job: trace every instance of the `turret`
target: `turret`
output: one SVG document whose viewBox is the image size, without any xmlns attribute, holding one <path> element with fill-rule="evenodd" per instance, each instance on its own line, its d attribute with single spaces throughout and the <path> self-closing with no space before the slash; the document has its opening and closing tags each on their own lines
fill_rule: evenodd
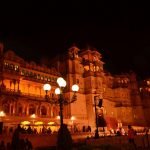
<svg viewBox="0 0 150 150">
<path fill-rule="evenodd" d="M 78 58 L 78 54 L 79 48 L 75 47 L 77 46 L 71 46 L 73 47 L 69 48 L 68 52 L 69 56 L 70 59 L 74 59 Z"/>
</svg>

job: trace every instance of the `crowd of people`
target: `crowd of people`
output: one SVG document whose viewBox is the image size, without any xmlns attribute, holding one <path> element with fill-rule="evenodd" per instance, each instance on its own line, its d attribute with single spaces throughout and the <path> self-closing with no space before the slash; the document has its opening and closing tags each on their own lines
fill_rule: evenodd
<svg viewBox="0 0 150 150">
<path fill-rule="evenodd" d="M 25 139 L 21 139 L 19 135 L 20 135 L 20 132 L 21 134 L 23 130 L 22 129 L 20 126 L 19 124 L 18 126 L 14 131 L 13 133 L 11 142 L 9 142 L 5 143 L 3 139 L 0 143 L 0 150 L 32 150 L 33 148 L 31 141 L 27 138 Z"/>
<path fill-rule="evenodd" d="M 51 128 L 49 128 L 51 127 L 47 128 L 44 126 L 41 128 L 39 132 L 38 132 L 36 128 L 31 128 L 30 124 L 27 128 L 26 128 L 19 126 L 18 129 L 20 132 L 20 133 L 27 134 L 25 133 L 30 134 L 39 134 L 37 133 L 42 134 L 47 134 L 45 133 L 50 134 L 52 133 L 52 132 Z"/>
<path fill-rule="evenodd" d="M 11 142 L 9 142 L 5 143 L 2 139 L 0 142 L 0 150 L 32 150 L 33 148 L 31 141 L 28 138 L 24 139 L 20 139 L 19 133 L 20 134 L 37 134 L 37 132 L 36 128 L 31 128 L 31 126 L 28 126 L 28 128 L 21 127 L 19 124 L 18 126 L 15 130 L 11 131 L 12 133 L 12 138 Z M 131 125 L 128 125 L 128 129 L 126 132 L 123 128 L 119 128 L 115 130 L 109 130 L 110 134 L 115 134 L 113 135 L 120 136 L 124 135 L 128 136 L 128 140 L 130 144 L 132 144 L 136 149 L 136 145 L 134 139 L 135 135 L 137 135 L 137 133 L 144 133 L 148 134 L 148 132 L 149 130 L 145 128 L 144 130 L 134 130 Z M 46 128 L 44 125 L 42 129 L 41 127 L 40 133 L 47 134 L 51 134 L 52 132 L 51 128 Z M 87 132 L 92 133 L 91 128 L 90 126 L 83 126 L 81 132 Z M 74 132 L 72 133 L 79 132 L 78 128 L 73 127 Z"/>
</svg>

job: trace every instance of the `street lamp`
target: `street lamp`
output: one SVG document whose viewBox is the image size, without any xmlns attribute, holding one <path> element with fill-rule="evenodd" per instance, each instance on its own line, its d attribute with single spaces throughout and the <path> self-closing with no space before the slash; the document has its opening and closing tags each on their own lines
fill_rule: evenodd
<svg viewBox="0 0 150 150">
<path fill-rule="evenodd" d="M 45 97 L 47 100 L 48 96 L 47 98 L 48 94 L 47 94 L 50 89 L 51 91 L 51 87 L 50 84 L 44 84 L 43 89 L 44 89 L 46 93 Z"/>
<path fill-rule="evenodd" d="M 60 127 L 64 126 L 63 125 L 63 105 L 66 105 L 72 103 L 76 100 L 76 93 L 79 89 L 79 86 L 75 84 L 72 86 L 72 90 L 74 93 L 73 97 L 72 97 L 71 101 L 64 99 L 63 95 L 63 91 L 66 86 L 67 83 L 66 82 L 62 77 L 59 77 L 57 80 L 58 85 L 59 87 L 55 89 L 55 94 L 58 95 L 59 95 L 59 97 L 57 101 L 54 100 L 49 98 L 48 93 L 49 90 L 50 92 L 51 86 L 49 84 L 45 84 L 43 87 L 45 92 L 46 92 L 46 96 L 45 97 L 47 101 L 48 99 L 50 103 L 55 104 L 59 104 L 60 112 Z"/>
<path fill-rule="evenodd" d="M 5 115 L 4 111 L 0 111 L 0 116 L 1 118 L 5 116 Z"/>
</svg>

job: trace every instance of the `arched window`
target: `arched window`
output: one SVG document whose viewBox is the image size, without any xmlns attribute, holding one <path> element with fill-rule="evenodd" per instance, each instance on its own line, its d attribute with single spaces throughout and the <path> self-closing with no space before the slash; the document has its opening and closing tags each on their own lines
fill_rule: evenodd
<svg viewBox="0 0 150 150">
<path fill-rule="evenodd" d="M 41 106 L 41 116 L 46 116 L 47 114 L 47 110 L 45 106 Z"/>
</svg>

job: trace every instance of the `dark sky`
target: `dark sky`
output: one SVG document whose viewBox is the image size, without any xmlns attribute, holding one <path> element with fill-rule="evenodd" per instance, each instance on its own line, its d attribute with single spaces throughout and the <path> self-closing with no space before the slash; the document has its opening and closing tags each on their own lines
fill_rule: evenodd
<svg viewBox="0 0 150 150">
<path fill-rule="evenodd" d="M 129 72 L 129 70 L 135 71 L 139 76 L 144 77 L 150 76 L 150 22 L 149 5 L 141 2 L 139 3 L 133 3 L 126 1 L 117 2 L 113 1 L 111 2 L 107 1 L 91 2 L 88 1 L 84 2 L 72 1 L 68 3 L 64 1 L 62 2 L 51 0 L 51 3 L 45 2 L 44 1 L 36 2 L 20 1 L 20 3 L 16 3 L 12 2 L 1 4 L 0 15 L 0 41 L 4 42 L 5 46 L 5 49 L 12 49 L 19 55 L 28 60 L 38 60 L 42 57 L 46 57 L 51 58 L 56 55 L 65 51 L 74 43 L 81 49 L 85 48 L 89 46 L 97 49 L 102 53 L 103 59 L 106 63 L 105 68 L 113 73 Z"/>
</svg>

